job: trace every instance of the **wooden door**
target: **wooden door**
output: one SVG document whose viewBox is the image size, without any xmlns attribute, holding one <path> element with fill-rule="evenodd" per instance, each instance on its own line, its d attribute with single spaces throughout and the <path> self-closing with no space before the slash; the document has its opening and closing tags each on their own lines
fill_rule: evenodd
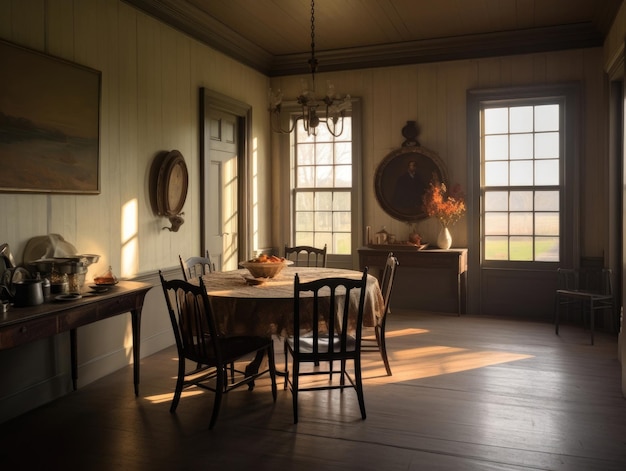
<svg viewBox="0 0 626 471">
<path fill-rule="evenodd" d="M 205 205 L 204 223 L 205 244 L 218 270 L 229 270 L 236 269 L 238 264 L 238 188 L 239 184 L 238 167 L 238 120 L 237 116 L 218 110 L 208 110 L 205 120 L 205 129 L 208 135 L 205 140 L 204 185 Z"/>
</svg>

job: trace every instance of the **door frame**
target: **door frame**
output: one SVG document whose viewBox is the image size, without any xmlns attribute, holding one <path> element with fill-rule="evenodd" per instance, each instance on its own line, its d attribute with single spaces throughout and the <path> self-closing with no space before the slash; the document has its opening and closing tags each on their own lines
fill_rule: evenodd
<svg viewBox="0 0 626 471">
<path fill-rule="evenodd" d="M 238 217 L 238 255 L 239 261 L 244 260 L 250 251 L 251 243 L 251 234 L 243 228 L 251 227 L 250 218 L 251 197 L 249 189 L 251 156 L 249 152 L 252 133 L 252 106 L 200 86 L 199 95 L 199 151 L 200 161 L 199 165 L 200 173 L 200 228 L 201 254 L 205 253 L 208 245 L 205 214 L 208 206 L 208 192 L 204 185 L 207 178 L 208 167 L 206 163 L 210 161 L 210 156 L 205 153 L 205 144 L 210 135 L 208 127 L 209 122 L 206 118 L 210 110 L 225 112 L 237 116 L 238 120 L 237 135 L 237 161 L 238 183 L 237 193 L 238 199 L 237 205 Z"/>
</svg>

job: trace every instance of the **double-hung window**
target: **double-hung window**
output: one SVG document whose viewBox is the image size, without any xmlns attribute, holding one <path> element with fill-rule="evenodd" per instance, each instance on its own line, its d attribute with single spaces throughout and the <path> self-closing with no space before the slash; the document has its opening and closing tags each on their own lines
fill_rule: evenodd
<svg viewBox="0 0 626 471">
<path fill-rule="evenodd" d="M 563 142 L 562 123 L 562 110 L 559 102 L 546 99 L 540 102 L 530 101 L 507 104 L 500 103 L 483 109 L 481 128 L 481 171 L 483 195 L 482 227 L 483 233 L 483 261 L 558 262 L 560 258 L 561 171 Z"/>
<path fill-rule="evenodd" d="M 308 135 L 300 120 L 295 131 L 292 165 L 291 203 L 292 213 L 292 245 L 326 246 L 329 254 L 348 255 L 352 253 L 353 211 L 353 192 L 354 188 L 352 126 L 352 118 L 348 115 L 344 120 L 342 135 L 335 137 L 329 132 L 324 124 L 320 124 L 315 135 Z"/>
</svg>

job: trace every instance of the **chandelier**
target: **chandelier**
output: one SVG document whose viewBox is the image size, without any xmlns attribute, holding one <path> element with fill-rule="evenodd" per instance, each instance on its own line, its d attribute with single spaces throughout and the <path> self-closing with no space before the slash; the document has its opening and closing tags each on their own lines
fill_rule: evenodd
<svg viewBox="0 0 626 471">
<path fill-rule="evenodd" d="M 325 124 L 329 132 L 336 137 L 342 134 L 345 114 L 351 109 L 351 100 L 349 94 L 342 98 L 335 93 L 334 85 L 328 80 L 326 94 L 323 99 L 317 99 L 315 92 L 315 78 L 318 62 L 315 56 L 315 29 L 314 0 L 311 0 L 311 56 L 308 62 L 311 73 L 311 79 L 310 88 L 306 79 L 302 79 L 302 91 L 296 100 L 301 108 L 301 112 L 286 129 L 281 126 L 282 93 L 279 88 L 275 93 L 270 88 L 269 95 L 269 107 L 271 128 L 274 132 L 288 134 L 294 130 L 297 124 L 301 119 L 304 129 L 308 135 L 317 135 L 318 127 L 321 123 Z"/>
</svg>

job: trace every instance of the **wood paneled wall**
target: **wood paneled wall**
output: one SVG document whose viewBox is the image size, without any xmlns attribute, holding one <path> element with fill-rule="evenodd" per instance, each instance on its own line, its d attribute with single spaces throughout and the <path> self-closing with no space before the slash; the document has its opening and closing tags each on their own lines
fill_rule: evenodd
<svg viewBox="0 0 626 471">
<path fill-rule="evenodd" d="M 269 81 L 267 77 L 205 46 L 118 0 L 0 0 L 0 38 L 99 70 L 102 74 L 100 147 L 101 195 L 0 194 L 0 241 L 8 243 L 17 261 L 21 263 L 24 246 L 31 237 L 53 233 L 60 233 L 82 253 L 101 254 L 100 263 L 89 268 L 88 280 L 111 265 L 118 276 L 133 277 L 154 273 L 157 269 L 177 266 L 179 253 L 185 256 L 200 255 L 199 207 L 199 153 L 198 108 L 200 87 L 204 87 L 249 104 L 255 109 L 265 111 Z M 68 345 L 66 336 L 0 352 L 0 421 L 70 390 Z M 131 358 L 130 319 L 122 316 L 79 329 L 79 386 L 129 364 Z M 190 176 L 189 193 L 184 207 L 185 223 L 177 233 L 161 230 L 170 223 L 152 213 L 148 191 L 150 165 L 159 151 L 177 149 L 185 156 Z M 142 354 L 147 355 L 174 343 L 161 291 L 158 287 L 149 293 L 144 311 L 142 330 Z M 266 220 L 271 207 L 269 192 L 269 132 L 264 112 L 253 124 L 254 150 L 260 194 L 258 204 L 259 219 Z M 257 228 L 260 247 L 269 245 L 271 227 L 267 224 Z"/>
<path fill-rule="evenodd" d="M 578 81 L 582 83 L 584 92 L 583 102 L 584 114 L 582 144 L 582 180 L 581 193 L 582 255 L 587 256 L 607 256 L 607 237 L 603 230 L 609 217 L 607 201 L 609 195 L 606 183 L 608 176 L 606 145 L 606 109 L 607 93 L 602 61 L 602 48 L 589 49 L 404 66 L 337 73 L 320 73 L 316 79 L 319 87 L 330 79 L 338 92 L 361 97 L 363 104 L 363 150 L 364 224 L 372 226 L 374 233 L 384 227 L 400 239 L 406 239 L 410 229 L 406 224 L 387 215 L 378 204 L 374 192 L 374 179 L 377 166 L 390 151 L 400 147 L 404 139 L 400 131 L 408 120 L 416 120 L 421 127 L 420 144 L 438 153 L 447 166 L 450 182 L 468 186 L 467 175 L 466 90 Z M 296 97 L 300 86 L 299 77 L 272 78 L 272 88 L 282 88 L 285 97 Z M 467 216 L 452 227 L 453 246 L 467 247 Z M 426 220 L 418 224 L 418 229 L 426 241 L 435 241 L 439 226 L 434 220 Z M 275 155 L 275 164 L 282 160 Z M 318 67 L 323 72 L 323 62 Z"/>
</svg>

